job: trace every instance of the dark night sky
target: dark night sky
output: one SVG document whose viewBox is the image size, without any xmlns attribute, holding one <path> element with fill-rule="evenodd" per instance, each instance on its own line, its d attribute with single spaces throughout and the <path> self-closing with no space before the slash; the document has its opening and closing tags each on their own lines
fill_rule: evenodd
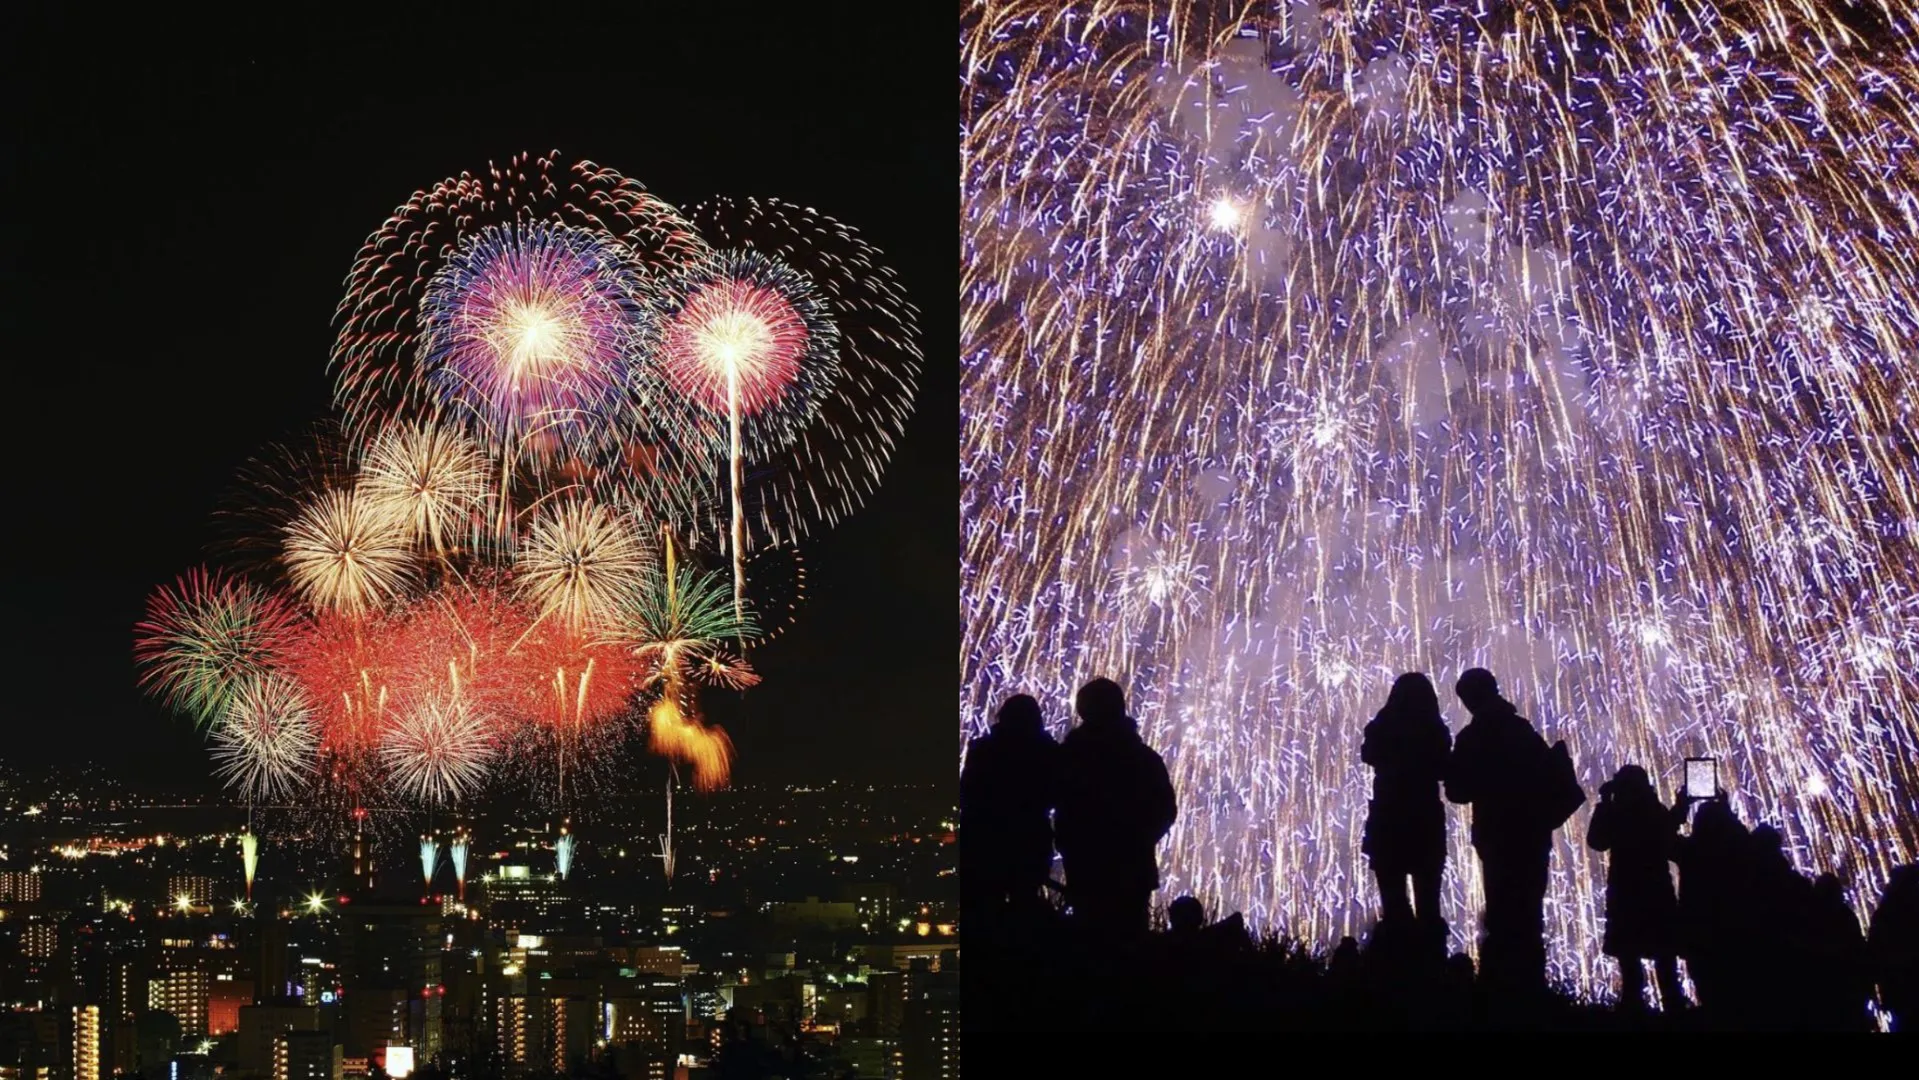
<svg viewBox="0 0 1919 1080">
<path fill-rule="evenodd" d="M 851 223 L 888 256 L 921 311 L 926 364 L 916 413 L 879 491 L 858 514 L 807 548 L 810 600 L 788 635 L 756 656 L 766 681 L 731 720 L 742 781 L 828 778 L 939 781 L 950 777 L 957 560 L 956 153 L 951 12 L 929 5 L 919 25 L 894 15 L 881 24 L 815 7 L 786 27 L 751 21 L 718 6 L 705 26 L 656 16 L 637 26 L 570 25 L 520 6 L 519 21 L 414 29 L 387 23 L 376 33 L 257 27 L 205 38 L 182 26 L 127 27 L 114 45 L 92 39 L 103 11 L 10 30 L 3 152 L 6 227 L 0 325 L 9 429 L 6 509 L 4 759 L 24 766 L 87 755 L 122 768 L 207 772 L 199 738 L 135 691 L 130 634 L 148 592 L 203 558 L 213 506 L 245 457 L 328 412 L 331 317 L 360 242 L 413 190 L 524 150 L 588 158 L 637 179 L 676 204 L 715 194 L 780 196 Z"/>
</svg>

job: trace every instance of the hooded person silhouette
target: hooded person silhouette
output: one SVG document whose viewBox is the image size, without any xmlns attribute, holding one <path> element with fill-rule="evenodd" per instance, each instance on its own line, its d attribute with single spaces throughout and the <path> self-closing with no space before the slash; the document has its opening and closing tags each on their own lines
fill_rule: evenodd
<svg viewBox="0 0 1919 1080">
<path fill-rule="evenodd" d="M 1076 709 L 1082 721 L 1063 740 L 1055 835 L 1064 866 L 1067 895 L 1076 918 L 1094 936 L 1121 940 L 1145 934 L 1149 927 L 1151 894 L 1160 885 L 1155 849 L 1176 820 L 1176 799 L 1163 758 L 1142 741 L 1136 721 L 1126 714 L 1124 693 L 1116 683 L 1102 677 L 1086 684 L 1077 694 Z"/>
<path fill-rule="evenodd" d="M 1008 905 L 1017 908 L 1038 902 L 1041 888 L 1050 871 L 1053 849 L 1051 813 L 1055 804 L 1060 748 L 1045 729 L 1039 703 L 1029 695 L 1017 695 L 1004 702 L 989 733 L 971 741 L 960 783 L 960 824 L 963 908 L 968 918 L 992 920 Z"/>
<path fill-rule="evenodd" d="M 1669 862 L 1677 853 L 1677 832 L 1688 810 L 1685 800 L 1670 808 L 1662 803 L 1644 767 L 1626 764 L 1600 789 L 1601 799 L 1590 820 L 1586 839 L 1593 850 L 1608 853 L 1603 952 L 1617 960 L 1621 970 L 1621 1008 L 1633 1011 L 1644 1007 L 1644 960 L 1654 962 L 1663 1009 L 1674 1010 L 1683 1007 L 1684 995 L 1677 968 L 1679 910 Z"/>
</svg>

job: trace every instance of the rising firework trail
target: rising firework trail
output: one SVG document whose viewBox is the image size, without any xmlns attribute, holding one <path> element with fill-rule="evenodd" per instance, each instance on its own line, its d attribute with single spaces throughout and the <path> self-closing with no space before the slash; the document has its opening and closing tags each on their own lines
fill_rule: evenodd
<svg viewBox="0 0 1919 1080">
<path fill-rule="evenodd" d="M 467 836 L 463 833 L 455 837 L 449 849 L 449 855 L 456 877 L 456 886 L 458 898 L 463 902 L 469 842 Z"/>
<path fill-rule="evenodd" d="M 570 874 L 575 850 L 575 839 L 563 825 L 561 835 L 556 839 L 555 848 L 556 872 L 561 880 L 566 880 Z"/>
<path fill-rule="evenodd" d="M 1848 871 L 1866 896 L 1919 849 L 1919 559 L 1919 464 L 1910 415 L 1919 331 L 1919 195 L 1910 148 L 1919 144 L 1919 10 L 1900 0 L 1847 8 L 1771 0 L 1754 3 L 1103 3 L 986 0 L 963 11 L 962 717 L 972 731 L 1014 691 L 1062 704 L 1091 676 L 1125 681 L 1148 740 L 1165 749 L 1183 807 L 1167 846 L 1164 889 L 1324 943 L 1363 929 L 1376 902 L 1358 841 L 1368 804 L 1357 736 L 1398 672 L 1490 668 L 1549 740 L 1567 739 L 1589 791 L 1621 764 L 1642 763 L 1672 789 L 1688 753 L 1721 756 L 1741 816 L 1779 823 L 1800 866 Z M 1596 990 L 1601 871 L 1577 821 L 1562 832 L 1548 912 L 1554 976 Z M 1446 908 L 1463 946 L 1477 936 L 1479 865 L 1455 827 Z"/>
<path fill-rule="evenodd" d="M 241 834 L 239 840 L 245 880 L 246 899 L 250 902 L 258 863 L 258 837 L 249 830 Z"/>
<path fill-rule="evenodd" d="M 423 878 L 423 888 L 430 894 L 433 876 L 438 862 L 439 842 L 431 836 L 423 836 L 420 842 L 420 862 Z"/>
<path fill-rule="evenodd" d="M 716 253 L 700 261 L 680 285 L 685 297 L 664 328 L 660 365 L 674 392 L 725 418 L 731 518 L 729 530 L 736 614 L 743 614 L 745 601 L 746 528 L 744 467 L 749 443 L 756 460 L 774 456 L 790 446 L 818 410 L 820 400 L 840 377 L 838 328 L 828 302 L 807 277 L 754 251 Z"/>
</svg>

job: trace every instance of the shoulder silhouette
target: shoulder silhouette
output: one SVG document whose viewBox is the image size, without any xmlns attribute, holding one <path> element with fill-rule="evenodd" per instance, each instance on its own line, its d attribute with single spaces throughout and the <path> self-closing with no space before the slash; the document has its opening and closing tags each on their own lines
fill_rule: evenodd
<svg viewBox="0 0 1919 1080">
<path fill-rule="evenodd" d="M 1066 875 L 1067 893 L 1076 915 L 1098 933 L 1133 934 L 1145 932 L 1151 893 L 1159 884 L 1155 849 L 1177 818 L 1175 796 L 1164 760 L 1141 739 L 1136 722 L 1126 714 L 1124 692 L 1112 681 L 1098 678 L 1081 689 L 1075 703 L 1082 722 L 1062 742 L 1056 837 Z"/>
</svg>

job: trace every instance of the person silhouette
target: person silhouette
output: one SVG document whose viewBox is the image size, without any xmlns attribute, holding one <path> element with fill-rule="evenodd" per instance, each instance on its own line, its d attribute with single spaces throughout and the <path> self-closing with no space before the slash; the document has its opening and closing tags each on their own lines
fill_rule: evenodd
<svg viewBox="0 0 1919 1080">
<path fill-rule="evenodd" d="M 1445 924 L 1439 913 L 1439 896 L 1445 857 L 1446 821 L 1440 790 L 1452 744 L 1431 679 L 1421 673 L 1404 673 L 1395 680 L 1383 707 L 1364 729 L 1360 759 L 1374 770 L 1373 795 L 1363 832 L 1362 851 L 1369 857 L 1382 899 L 1382 924 L 1410 926 L 1416 918 L 1432 944 L 1443 949 Z M 1413 887 L 1411 900 L 1407 890 L 1409 877 Z"/>
<path fill-rule="evenodd" d="M 1074 915 L 1091 935 L 1111 940 L 1141 937 L 1149 928 L 1151 894 L 1160 885 L 1155 849 L 1177 819 L 1176 799 L 1163 758 L 1140 739 L 1137 722 L 1126 714 L 1124 693 L 1116 683 L 1100 677 L 1080 688 L 1075 705 L 1081 721 L 1061 743 L 1060 784 L 1055 822 L 1056 841 L 1064 865 L 1067 895 Z"/>
<path fill-rule="evenodd" d="M 1895 867 L 1882 891 L 1872 916 L 1867 941 L 1868 958 L 1872 975 L 1878 986 L 1881 1002 L 1891 1017 L 1894 1032 L 1919 1030 L 1919 862 Z"/>
<path fill-rule="evenodd" d="M 1683 793 L 1674 808 L 1664 806 L 1643 767 L 1626 764 L 1601 789 L 1601 799 L 1590 820 L 1587 836 L 1589 848 L 1608 853 L 1603 952 L 1619 961 L 1621 976 L 1620 1008 L 1634 1012 L 1644 1007 L 1645 960 L 1654 961 L 1663 1010 L 1681 1009 L 1685 998 L 1677 967 L 1678 907 L 1669 865 L 1677 850 L 1677 831 L 1684 822 L 1689 805 Z"/>
<path fill-rule="evenodd" d="M 1771 1028 L 1787 1027 L 1802 1028 L 1811 1023 L 1812 951 L 1808 940 L 1813 920 L 1813 881 L 1795 869 L 1786 853 L 1782 834 L 1772 824 L 1760 824 L 1750 832 L 1750 876 L 1746 901 L 1758 946 L 1751 953 L 1758 962 L 1746 981 L 1754 996 L 1749 1014 Z"/>
<path fill-rule="evenodd" d="M 960 824 L 963 908 L 968 918 L 992 921 L 1005 911 L 1036 903 L 1051 866 L 1053 847 L 1051 814 L 1055 805 L 1061 749 L 1045 728 L 1039 703 L 1023 693 L 1003 702 L 990 732 L 971 741 L 960 780 Z"/>
<path fill-rule="evenodd" d="M 1191 937 L 1206 927 L 1204 907 L 1198 899 L 1189 895 L 1184 895 L 1175 899 L 1168 907 L 1168 916 L 1169 932 L 1176 937 Z"/>
<path fill-rule="evenodd" d="M 1678 843 L 1680 934 L 1680 954 L 1685 960 L 1701 1007 L 1723 1027 L 1745 1026 L 1758 996 L 1754 989 L 1760 949 L 1750 904 L 1752 872 L 1750 835 L 1723 797 L 1706 800 L 1697 810 L 1691 834 Z"/>
<path fill-rule="evenodd" d="M 1846 899 L 1844 887 L 1837 875 L 1823 872 L 1813 882 L 1810 897 L 1811 904 L 1805 937 L 1808 950 L 1805 1015 L 1812 1029 L 1822 1031 L 1868 1031 L 1867 999 L 1871 997 L 1871 980 L 1865 957 L 1865 940 L 1856 914 Z"/>
<path fill-rule="evenodd" d="M 1454 690 L 1473 718 L 1458 734 L 1445 776 L 1444 789 L 1449 802 L 1472 806 L 1471 838 L 1481 862 L 1485 902 L 1480 972 L 1489 984 L 1504 990 L 1527 994 L 1544 988 L 1543 912 L 1553 831 L 1565 820 L 1553 821 L 1546 782 L 1551 752 L 1534 727 L 1502 695 L 1492 673 L 1475 667 L 1461 675 Z"/>
</svg>

